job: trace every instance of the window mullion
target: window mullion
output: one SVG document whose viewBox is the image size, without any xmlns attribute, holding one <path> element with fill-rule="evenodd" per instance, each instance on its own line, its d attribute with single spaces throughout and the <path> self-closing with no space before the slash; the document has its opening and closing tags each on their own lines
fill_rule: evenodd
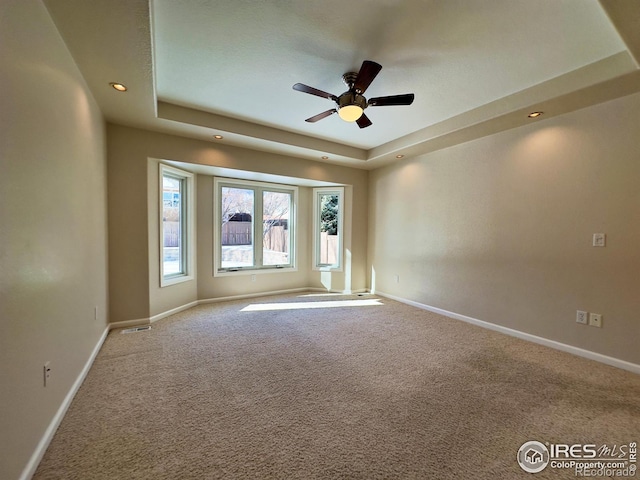
<svg viewBox="0 0 640 480">
<path fill-rule="evenodd" d="M 262 218 L 263 214 L 262 205 L 262 188 L 255 188 L 254 210 L 253 223 L 253 235 L 254 239 L 253 243 L 254 255 L 254 266 L 259 269 L 262 265 L 262 252 L 260 239 L 262 239 Z"/>
</svg>

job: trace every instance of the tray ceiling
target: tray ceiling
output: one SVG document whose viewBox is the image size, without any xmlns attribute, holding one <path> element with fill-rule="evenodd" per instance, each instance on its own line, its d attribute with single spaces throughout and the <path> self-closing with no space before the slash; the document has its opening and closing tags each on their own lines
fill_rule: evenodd
<svg viewBox="0 0 640 480">
<path fill-rule="evenodd" d="M 417 154 L 531 122 L 525 115 L 531 110 L 545 110 L 545 118 L 639 90 L 637 55 L 639 7 L 631 2 L 583 0 L 492 0 L 484 3 L 467 0 L 361 0 L 357 2 L 279 0 L 247 1 L 239 0 L 147 1 L 137 0 L 47 0 L 45 4 L 109 121 L 210 140 L 219 133 L 227 144 L 371 169 L 394 160 L 397 154 Z M 332 101 L 292 90 L 293 83 L 300 82 L 337 95 L 347 90 L 341 79 L 343 73 L 358 70 L 363 60 L 374 60 L 384 67 L 366 92 L 366 97 L 415 93 L 412 106 L 369 107 L 365 112 L 374 124 L 364 130 L 333 115 L 314 124 L 303 120 L 335 106 Z M 130 89 L 122 95 L 105 87 L 112 81 L 125 83 Z"/>
</svg>

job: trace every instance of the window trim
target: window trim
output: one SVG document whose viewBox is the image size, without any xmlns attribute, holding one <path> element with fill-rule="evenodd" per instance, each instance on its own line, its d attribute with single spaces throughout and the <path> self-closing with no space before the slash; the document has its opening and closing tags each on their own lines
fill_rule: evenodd
<svg viewBox="0 0 640 480">
<path fill-rule="evenodd" d="M 298 186 L 221 177 L 214 177 L 213 200 L 213 276 L 217 277 L 271 273 L 297 272 L 297 236 L 298 220 L 297 216 L 298 206 Z M 224 186 L 250 189 L 254 191 L 253 239 L 254 261 L 259 261 L 260 265 L 254 265 L 250 267 L 243 267 L 221 268 L 222 247 L 221 242 L 221 191 Z M 264 226 L 262 219 L 263 209 L 263 191 L 281 192 L 291 194 L 291 205 L 289 217 L 289 241 L 290 245 L 289 264 L 285 265 L 262 265 L 262 242 L 256 242 L 255 238 L 262 238 Z M 260 221 L 256 221 L 256 212 L 260 212 Z"/>
<path fill-rule="evenodd" d="M 194 279 L 194 255 L 195 251 L 194 244 L 195 240 L 194 203 L 194 174 L 165 164 L 159 163 L 159 170 L 159 239 L 159 264 L 160 284 L 161 288 L 192 280 Z M 164 233 L 163 218 L 164 208 L 163 195 L 164 187 L 163 180 L 165 176 L 182 180 L 185 192 L 181 194 L 181 231 L 183 272 L 165 275 L 164 270 Z"/>
<path fill-rule="evenodd" d="M 344 202 L 345 200 L 344 187 L 340 186 L 334 187 L 329 187 L 313 188 L 313 213 L 312 217 L 313 225 L 313 270 L 318 271 L 343 272 L 344 244 Z M 320 257 L 320 207 L 319 196 L 327 194 L 337 194 L 339 198 L 338 205 L 338 259 L 337 264 L 320 264 Z"/>
</svg>

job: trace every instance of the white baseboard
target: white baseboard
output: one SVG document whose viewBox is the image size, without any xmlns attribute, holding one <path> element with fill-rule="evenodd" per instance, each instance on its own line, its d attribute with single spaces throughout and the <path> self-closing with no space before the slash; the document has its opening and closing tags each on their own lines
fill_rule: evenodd
<svg viewBox="0 0 640 480">
<path fill-rule="evenodd" d="M 201 302 L 197 301 L 194 301 L 189 303 L 155 315 L 149 318 L 149 322 L 152 323 L 172 315 L 183 311 L 198 305 Z"/>
<path fill-rule="evenodd" d="M 19 478 L 21 480 L 27 480 L 31 479 L 35 472 L 69 407 L 72 401 L 83 382 L 104 342 L 109 332 L 110 328 L 106 327 L 100 338 L 91 353 L 83 368 L 68 392 L 53 418 L 49 424 L 37 446 Z"/>
<path fill-rule="evenodd" d="M 304 287 L 302 288 L 298 288 L 282 290 L 255 293 L 220 297 L 200 300 L 196 303 L 201 304 L 206 304 L 222 302 L 227 301 L 238 300 L 268 296 L 274 295 L 296 293 L 313 290 L 309 288 Z"/>
<path fill-rule="evenodd" d="M 146 325 L 153 323 L 159 320 L 193 307 L 199 304 L 199 301 L 195 301 L 152 316 L 147 318 L 142 318 L 108 323 L 110 330 L 130 327 Z"/>
<path fill-rule="evenodd" d="M 629 371 L 640 375 L 640 365 L 573 346 L 506 327 L 460 314 L 406 299 L 382 292 L 376 290 L 375 294 L 387 298 L 451 318 L 459 320 L 508 335 L 565 352 Z"/>
<path fill-rule="evenodd" d="M 109 323 L 108 330 L 131 327 L 136 326 L 146 325 L 150 323 L 150 318 L 142 318 L 140 319 L 136 319 Z"/>
</svg>

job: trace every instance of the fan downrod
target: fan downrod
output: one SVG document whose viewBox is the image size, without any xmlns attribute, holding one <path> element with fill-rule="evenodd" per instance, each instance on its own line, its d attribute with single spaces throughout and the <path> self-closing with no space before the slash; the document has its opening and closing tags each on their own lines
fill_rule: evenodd
<svg viewBox="0 0 640 480">
<path fill-rule="evenodd" d="M 348 72 L 344 74 L 343 73 L 342 79 L 345 84 L 349 89 L 349 90 L 353 89 L 355 82 L 357 78 L 358 74 L 357 72 Z"/>
</svg>

